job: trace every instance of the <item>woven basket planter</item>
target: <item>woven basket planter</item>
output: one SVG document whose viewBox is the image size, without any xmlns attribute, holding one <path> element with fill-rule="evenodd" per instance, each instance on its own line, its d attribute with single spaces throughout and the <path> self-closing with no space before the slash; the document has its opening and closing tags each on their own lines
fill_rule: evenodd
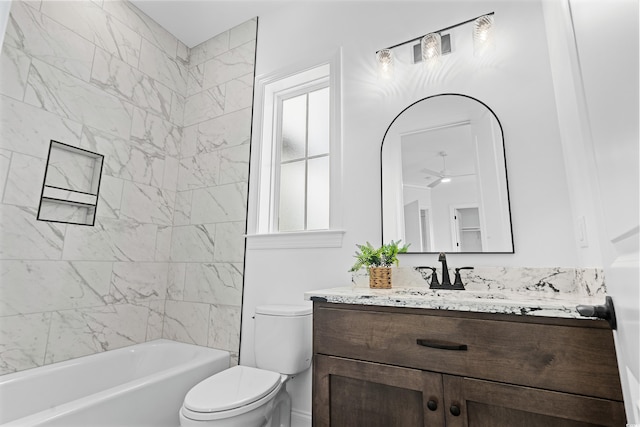
<svg viewBox="0 0 640 427">
<path fill-rule="evenodd" d="M 391 278 L 392 280 L 391 267 L 370 267 L 369 270 L 370 284 L 370 288 L 381 289 L 390 289 L 392 286 Z"/>
</svg>

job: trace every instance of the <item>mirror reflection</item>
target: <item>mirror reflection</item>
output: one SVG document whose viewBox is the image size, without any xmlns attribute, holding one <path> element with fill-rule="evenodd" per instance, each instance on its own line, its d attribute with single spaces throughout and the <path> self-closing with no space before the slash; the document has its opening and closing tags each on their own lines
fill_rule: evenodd
<svg viewBox="0 0 640 427">
<path fill-rule="evenodd" d="M 383 140 L 381 153 L 382 175 L 382 206 L 383 242 L 400 239 L 411 244 L 408 252 L 423 252 L 514 253 L 502 128 L 496 116 L 485 104 L 469 96 L 454 94 L 444 94 L 425 98 L 404 109 L 390 125 Z"/>
</svg>

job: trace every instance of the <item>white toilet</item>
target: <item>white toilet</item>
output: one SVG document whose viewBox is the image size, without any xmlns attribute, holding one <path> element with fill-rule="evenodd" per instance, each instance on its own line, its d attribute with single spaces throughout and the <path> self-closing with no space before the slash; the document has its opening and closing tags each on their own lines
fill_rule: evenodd
<svg viewBox="0 0 640 427">
<path fill-rule="evenodd" d="M 284 383 L 292 376 L 310 368 L 312 355 L 312 306 L 272 305 L 256 306 L 254 342 L 256 367 L 236 366 L 209 377 L 196 385 L 186 395 L 180 413 L 180 427 L 290 427 L 291 401 Z"/>
</svg>

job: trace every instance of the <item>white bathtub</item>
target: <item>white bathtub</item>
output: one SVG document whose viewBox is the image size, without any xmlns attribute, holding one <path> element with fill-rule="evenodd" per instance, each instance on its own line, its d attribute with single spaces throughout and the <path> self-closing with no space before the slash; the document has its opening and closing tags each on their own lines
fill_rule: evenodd
<svg viewBox="0 0 640 427">
<path fill-rule="evenodd" d="M 15 427 L 55 426 L 66 427 L 100 427 L 104 426 L 135 427 L 174 427 L 179 426 L 178 412 L 188 390 L 203 379 L 229 367 L 229 352 L 164 340 L 158 340 L 6 375 L 0 377 L 0 425 Z"/>
</svg>

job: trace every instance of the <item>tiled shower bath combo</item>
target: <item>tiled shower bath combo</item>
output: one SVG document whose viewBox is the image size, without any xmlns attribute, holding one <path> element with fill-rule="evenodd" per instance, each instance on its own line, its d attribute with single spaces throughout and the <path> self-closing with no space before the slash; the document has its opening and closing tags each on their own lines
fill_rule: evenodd
<svg viewBox="0 0 640 427">
<path fill-rule="evenodd" d="M 0 62 L 0 179 L 0 275 L 2 282 L 0 301 L 0 375 L 161 338 L 229 350 L 237 364 L 239 338 L 255 44 L 257 22 L 253 19 L 190 49 L 127 1 L 81 2 L 13 1 Z M 94 226 L 36 220 L 51 140 L 104 157 Z"/>
</svg>

